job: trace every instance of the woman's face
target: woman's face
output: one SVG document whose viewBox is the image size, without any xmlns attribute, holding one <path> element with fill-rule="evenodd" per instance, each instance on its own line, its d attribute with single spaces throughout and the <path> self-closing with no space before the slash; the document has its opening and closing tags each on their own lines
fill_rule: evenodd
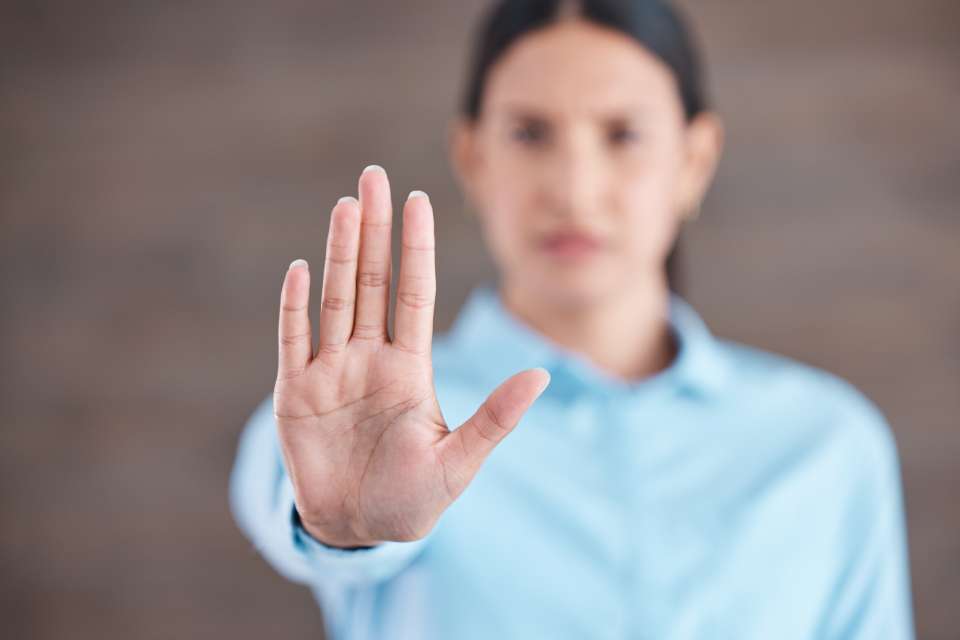
<svg viewBox="0 0 960 640">
<path fill-rule="evenodd" d="M 452 154 L 462 184 L 479 215 L 485 239 L 505 283 L 529 296 L 548 296 L 551 302 L 584 304 L 665 278 L 665 261 L 684 214 L 699 203 L 712 175 L 721 142 L 721 128 L 715 116 L 703 115 L 687 126 L 676 81 L 669 67 L 627 35 L 579 19 L 560 22 L 522 37 L 490 68 L 480 118 L 475 126 L 460 120 L 452 131 Z"/>
</svg>

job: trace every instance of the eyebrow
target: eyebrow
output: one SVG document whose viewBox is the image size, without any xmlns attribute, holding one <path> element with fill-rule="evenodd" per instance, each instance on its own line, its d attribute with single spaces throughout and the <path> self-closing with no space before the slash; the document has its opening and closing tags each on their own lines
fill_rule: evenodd
<svg viewBox="0 0 960 640">
<path fill-rule="evenodd" d="M 618 109 L 596 114 L 596 118 L 606 121 L 618 122 L 646 116 L 649 112 L 649 108 L 642 106 L 630 106 Z M 512 105 L 508 104 L 503 107 L 505 117 L 518 120 L 542 120 L 551 118 L 550 113 L 522 105 Z"/>
</svg>

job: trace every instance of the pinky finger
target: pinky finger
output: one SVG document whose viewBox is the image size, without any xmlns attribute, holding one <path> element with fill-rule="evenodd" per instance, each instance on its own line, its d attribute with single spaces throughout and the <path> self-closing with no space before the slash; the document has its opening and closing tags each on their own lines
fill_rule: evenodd
<svg viewBox="0 0 960 640">
<path fill-rule="evenodd" d="M 301 375 L 312 359 L 312 350 L 311 327 L 308 312 L 310 277 L 309 269 L 306 260 L 298 259 L 291 264 L 285 275 L 282 287 L 279 320 L 279 342 L 278 379 L 292 378 Z"/>
</svg>

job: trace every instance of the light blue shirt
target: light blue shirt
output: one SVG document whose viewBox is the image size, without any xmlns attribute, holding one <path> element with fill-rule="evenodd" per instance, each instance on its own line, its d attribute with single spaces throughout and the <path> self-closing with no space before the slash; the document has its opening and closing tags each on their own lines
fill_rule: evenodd
<svg viewBox="0 0 960 640">
<path fill-rule="evenodd" d="M 634 384 L 617 379 L 531 329 L 506 311 L 492 285 L 475 287 L 451 330 L 433 339 L 434 374 L 439 403 L 451 430 L 466 420 L 501 381 L 526 368 L 545 366 L 552 382 L 513 431 L 491 453 L 472 482 L 424 539 L 350 551 L 328 547 L 311 538 L 296 521 L 292 487 L 280 453 L 270 398 L 257 407 L 244 430 L 231 479 L 231 503 L 238 524 L 266 560 L 287 579 L 310 586 L 320 604 L 330 639 L 673 639 L 714 638 L 780 640 L 816 638 L 901 639 L 914 637 L 900 474 L 895 443 L 883 414 L 863 393 L 838 376 L 783 356 L 713 336 L 691 304 L 672 292 L 668 319 L 680 349 L 669 368 Z"/>
</svg>

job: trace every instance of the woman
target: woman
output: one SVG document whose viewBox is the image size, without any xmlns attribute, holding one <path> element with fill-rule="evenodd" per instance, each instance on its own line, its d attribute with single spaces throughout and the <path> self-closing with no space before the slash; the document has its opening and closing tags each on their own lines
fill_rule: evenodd
<svg viewBox="0 0 960 640">
<path fill-rule="evenodd" d="M 281 289 L 279 364 L 274 395 L 260 406 L 245 429 L 232 479 L 232 504 L 240 526 L 278 572 L 315 590 L 331 638 L 905 638 L 913 636 L 904 527 L 896 448 L 882 413 L 859 390 L 835 375 L 771 353 L 715 337 L 677 290 L 670 257 L 684 219 L 695 217 L 720 155 L 723 128 L 703 97 L 694 48 L 676 12 L 660 0 L 505 1 L 496 4 L 483 25 L 462 113 L 451 130 L 451 158 L 499 270 L 499 285 L 475 288 L 451 331 L 432 341 L 435 289 L 433 212 L 427 195 L 414 190 L 404 204 L 394 326 L 389 331 L 391 203 L 389 181 L 382 167 L 368 167 L 358 181 L 359 200 L 345 196 L 333 207 L 322 275 L 318 346 L 314 349 L 307 309 L 312 275 L 304 260 L 293 261 Z"/>
</svg>

